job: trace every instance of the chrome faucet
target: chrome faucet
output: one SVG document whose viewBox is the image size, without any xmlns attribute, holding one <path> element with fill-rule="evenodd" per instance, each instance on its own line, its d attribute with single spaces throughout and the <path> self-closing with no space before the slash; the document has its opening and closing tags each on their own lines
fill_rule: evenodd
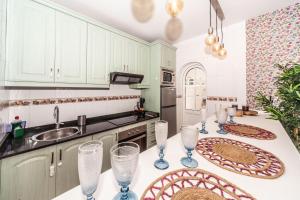
<svg viewBox="0 0 300 200">
<path fill-rule="evenodd" d="M 55 106 L 53 116 L 55 120 L 55 128 L 58 129 L 59 129 L 61 124 L 62 124 L 64 123 L 60 123 L 59 120 L 59 107 L 57 106 Z"/>
</svg>

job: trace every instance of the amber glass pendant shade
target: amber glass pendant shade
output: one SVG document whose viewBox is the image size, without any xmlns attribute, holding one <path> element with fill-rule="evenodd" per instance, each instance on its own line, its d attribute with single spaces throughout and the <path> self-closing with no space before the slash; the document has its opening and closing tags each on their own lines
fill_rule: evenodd
<svg viewBox="0 0 300 200">
<path fill-rule="evenodd" d="M 221 58 L 225 58 L 227 55 L 227 51 L 224 46 L 224 43 L 223 45 L 222 43 L 221 48 L 218 53 L 218 54 L 220 57 Z"/>
<path fill-rule="evenodd" d="M 166 10 L 168 14 L 172 17 L 176 17 L 180 12 L 182 12 L 184 5 L 184 0 L 168 0 L 166 6 Z"/>
<path fill-rule="evenodd" d="M 213 33 L 213 29 L 211 26 L 208 30 L 208 34 L 205 39 L 205 43 L 207 46 L 211 46 L 216 42 L 216 38 L 214 34 Z"/>
</svg>

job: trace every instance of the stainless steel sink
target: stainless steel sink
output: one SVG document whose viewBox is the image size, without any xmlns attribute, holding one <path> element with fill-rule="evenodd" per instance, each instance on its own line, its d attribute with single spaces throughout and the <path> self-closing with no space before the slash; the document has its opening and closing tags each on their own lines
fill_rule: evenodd
<svg viewBox="0 0 300 200">
<path fill-rule="evenodd" d="M 43 132 L 39 134 L 32 136 L 32 140 L 37 142 L 42 141 L 54 141 L 66 138 L 80 133 L 79 129 L 75 127 L 66 127 L 68 128 L 63 128 L 55 129 Z"/>
</svg>

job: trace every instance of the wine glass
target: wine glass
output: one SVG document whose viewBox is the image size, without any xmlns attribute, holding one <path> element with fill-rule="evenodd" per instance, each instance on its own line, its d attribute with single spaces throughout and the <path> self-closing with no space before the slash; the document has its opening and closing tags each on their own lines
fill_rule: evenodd
<svg viewBox="0 0 300 200">
<path fill-rule="evenodd" d="M 208 132 L 205 128 L 206 121 L 207 119 L 206 112 L 206 108 L 202 108 L 201 111 L 201 117 L 200 115 L 201 120 L 202 128 L 199 132 L 204 134 L 208 134 Z"/>
<path fill-rule="evenodd" d="M 94 200 L 93 195 L 97 188 L 100 174 L 101 174 L 102 163 L 103 157 L 103 143 L 100 141 L 95 141 L 97 140 L 93 141 L 90 141 L 83 144 L 79 146 L 78 151 L 78 169 L 80 184 L 81 186 L 82 192 L 87 198 L 87 200 Z"/>
<path fill-rule="evenodd" d="M 159 159 L 155 161 L 154 166 L 159 169 L 163 170 L 168 168 L 169 166 L 168 162 L 162 158 L 164 158 L 164 150 L 166 146 L 166 144 L 168 133 L 168 122 L 163 120 L 161 120 L 155 122 L 155 134 L 157 145 L 157 146 L 159 149 Z"/>
<path fill-rule="evenodd" d="M 186 126 L 181 128 L 181 135 L 183 144 L 187 151 L 187 157 L 185 157 L 181 158 L 181 163 L 185 166 L 189 168 L 195 168 L 198 166 L 198 162 L 194 159 L 192 157 L 192 151 L 194 150 L 198 140 L 198 135 L 199 137 L 198 131 L 196 127 L 188 126 Z"/>
<path fill-rule="evenodd" d="M 227 122 L 231 124 L 236 124 L 236 123 L 233 119 L 233 118 L 236 114 L 236 108 L 234 107 L 229 107 L 228 109 L 227 107 L 228 114 L 230 118 L 231 119 Z"/>
<path fill-rule="evenodd" d="M 120 192 L 114 197 L 114 200 L 136 200 L 138 199 L 137 195 L 133 192 L 129 190 L 129 186 L 133 178 L 138 164 L 138 160 L 140 151 L 140 149 L 139 145 L 133 142 L 125 142 L 117 144 L 116 145 L 112 147 L 110 151 L 111 157 L 111 163 L 113 172 L 116 179 L 121 188 Z"/>
<path fill-rule="evenodd" d="M 216 118 L 215 123 L 218 123 L 218 114 L 221 108 L 221 104 L 217 103 L 215 105 L 215 112 Z"/>
<path fill-rule="evenodd" d="M 217 131 L 217 133 L 222 134 L 227 134 L 227 133 L 224 129 L 224 124 L 226 123 L 228 116 L 228 114 L 225 108 L 221 108 L 223 109 L 220 109 L 218 116 L 218 121 L 220 130 Z"/>
</svg>

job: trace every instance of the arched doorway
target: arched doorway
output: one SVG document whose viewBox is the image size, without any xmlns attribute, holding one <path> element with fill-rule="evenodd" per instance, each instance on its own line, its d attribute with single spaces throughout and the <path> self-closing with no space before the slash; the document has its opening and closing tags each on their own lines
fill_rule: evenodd
<svg viewBox="0 0 300 200">
<path fill-rule="evenodd" d="M 193 62 L 185 65 L 182 69 L 180 75 L 180 80 L 178 83 L 178 91 L 181 98 L 181 102 L 177 102 L 180 104 L 179 119 L 179 126 L 184 125 L 194 125 L 200 121 L 200 112 L 202 108 L 206 102 L 206 71 L 202 64 L 198 62 Z"/>
</svg>

